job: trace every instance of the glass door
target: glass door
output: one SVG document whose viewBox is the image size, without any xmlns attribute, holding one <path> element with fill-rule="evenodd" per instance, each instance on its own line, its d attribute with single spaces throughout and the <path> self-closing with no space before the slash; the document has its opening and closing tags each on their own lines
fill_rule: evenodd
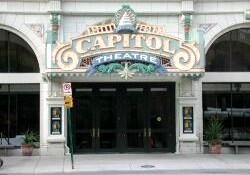
<svg viewBox="0 0 250 175">
<path fill-rule="evenodd" d="M 92 130 L 93 130 L 95 136 L 96 148 L 96 152 L 111 152 L 116 151 L 117 147 L 117 136 L 117 106 L 116 89 L 114 88 L 100 88 L 95 98 L 95 116 L 96 120 L 95 125 Z"/>
<path fill-rule="evenodd" d="M 168 125 L 172 122 L 170 120 L 169 99 L 167 95 L 167 88 L 150 88 L 150 90 L 148 100 L 148 107 L 149 111 L 148 120 L 148 128 L 147 126 L 148 132 L 148 143 L 149 151 L 162 151 L 166 150 L 169 146 L 168 138 L 170 133 L 170 125 Z"/>
<path fill-rule="evenodd" d="M 78 152 L 149 152 L 166 151 L 174 152 L 175 148 L 175 121 L 174 88 L 175 88 L 174 84 L 148 84 L 133 83 L 129 84 L 117 84 L 113 85 L 107 84 L 92 84 L 83 88 L 81 84 L 74 91 L 74 107 L 72 111 L 74 139 L 74 149 Z"/>
<path fill-rule="evenodd" d="M 123 111 L 123 120 L 124 118 L 123 126 L 124 130 L 123 132 L 124 146 L 123 144 L 125 150 L 130 152 L 133 151 L 143 151 L 145 148 L 145 140 L 146 136 L 145 125 L 145 118 L 147 111 L 146 113 L 145 106 L 146 102 L 145 101 L 145 93 L 143 88 L 126 88 L 125 95 L 125 105 Z"/>
<path fill-rule="evenodd" d="M 167 152 L 169 151 L 174 152 L 175 141 L 174 127 L 175 129 L 174 112 L 175 108 L 173 104 L 169 103 L 174 99 L 174 93 L 168 94 L 169 92 L 173 92 L 171 87 L 162 86 L 153 88 L 151 88 L 148 86 L 132 86 L 130 87 L 124 87 L 121 91 L 121 96 L 118 98 L 120 99 L 118 103 L 116 103 L 120 105 L 120 109 L 118 109 L 118 113 L 122 120 L 117 120 L 118 122 L 119 130 L 117 130 L 118 134 L 118 142 L 120 143 L 119 152 Z"/>
<path fill-rule="evenodd" d="M 95 144 L 93 139 L 94 137 L 92 128 L 94 127 L 94 121 L 93 108 L 92 103 L 94 102 L 92 88 L 76 88 L 74 94 L 77 98 L 74 98 L 74 107 L 72 111 L 72 121 L 73 126 L 72 128 L 74 133 L 73 136 L 74 148 L 74 152 L 93 152 L 94 150 L 94 144 Z"/>
<path fill-rule="evenodd" d="M 73 120 L 73 128 L 75 133 L 73 138 L 74 142 L 74 148 L 75 152 L 97 152 L 116 151 L 117 147 L 117 137 L 116 139 L 117 129 L 116 94 L 116 89 L 112 88 L 78 88 L 75 90 L 74 107 L 72 112 Z"/>
<path fill-rule="evenodd" d="M 168 152 L 174 152 L 175 148 L 175 136 L 174 132 L 175 124 L 173 113 L 175 109 L 173 101 L 171 104 L 171 100 L 173 100 L 172 88 L 169 86 L 168 88 L 166 87 L 149 88 L 148 107 L 149 111 L 148 118 L 148 128 L 147 126 L 148 132 L 148 147 L 150 152 L 155 152 L 159 151 Z"/>
</svg>

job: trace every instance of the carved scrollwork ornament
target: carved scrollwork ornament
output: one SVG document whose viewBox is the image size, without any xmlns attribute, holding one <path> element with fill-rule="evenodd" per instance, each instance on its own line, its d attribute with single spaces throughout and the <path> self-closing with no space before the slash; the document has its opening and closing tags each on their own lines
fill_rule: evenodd
<svg viewBox="0 0 250 175">
<path fill-rule="evenodd" d="M 58 66 L 62 69 L 67 71 L 75 69 L 78 65 L 79 61 L 78 56 L 76 53 L 69 49 L 65 50 L 60 54 L 56 57 L 56 62 Z"/>
<path fill-rule="evenodd" d="M 199 62 L 200 56 L 200 55 L 197 48 L 195 46 L 194 48 L 194 43 L 189 44 L 187 43 L 181 43 L 180 45 L 180 49 L 173 57 L 172 64 L 177 68 L 183 71 L 186 71 L 192 69 L 195 64 Z"/>
</svg>

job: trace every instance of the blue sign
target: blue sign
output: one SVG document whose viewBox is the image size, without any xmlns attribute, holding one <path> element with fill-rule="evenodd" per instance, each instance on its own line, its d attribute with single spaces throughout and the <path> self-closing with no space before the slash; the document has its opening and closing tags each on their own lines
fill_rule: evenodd
<svg viewBox="0 0 250 175">
<path fill-rule="evenodd" d="M 104 54 L 95 58 L 92 60 L 90 68 L 86 71 L 87 75 L 89 76 L 93 74 L 98 70 L 98 66 L 109 63 L 118 62 L 128 61 L 141 62 L 145 64 L 153 65 L 154 66 L 154 70 L 160 73 L 166 72 L 165 71 L 165 70 L 161 63 L 160 59 L 149 54 L 144 53 L 132 52 L 115 52 L 117 53 L 112 53 Z M 118 69 L 122 69 L 121 65 Z"/>
</svg>

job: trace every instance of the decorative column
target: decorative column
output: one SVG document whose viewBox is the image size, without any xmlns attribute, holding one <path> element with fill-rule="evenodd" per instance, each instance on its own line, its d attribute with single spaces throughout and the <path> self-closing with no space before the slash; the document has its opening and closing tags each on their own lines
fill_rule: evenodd
<svg viewBox="0 0 250 175">
<path fill-rule="evenodd" d="M 179 86 L 179 95 L 177 98 L 177 107 L 178 105 L 177 114 L 179 127 L 178 148 L 179 153 L 184 153 L 191 154 L 202 153 L 202 135 L 201 137 L 203 123 L 202 122 L 202 86 L 200 79 L 202 72 L 196 75 L 188 77 L 184 77 L 180 79 Z M 192 23 L 194 7 L 193 4 L 193 0 L 182 0 L 182 14 L 181 19 L 183 27 L 184 35 L 184 41 L 188 43 L 194 42 L 198 45 L 199 53 L 199 61 L 204 63 L 204 55 L 203 50 L 204 46 L 202 31 L 196 30 L 192 30 Z M 191 31 L 193 32 L 191 37 Z"/>
<path fill-rule="evenodd" d="M 47 72 L 45 76 L 48 84 L 47 87 L 48 91 L 46 99 L 46 105 L 45 110 L 46 108 L 45 116 L 47 124 L 46 129 L 46 134 L 47 150 L 43 150 L 43 154 L 52 155 L 65 155 L 65 146 L 66 138 L 65 129 L 66 131 L 65 125 L 66 117 L 65 119 L 64 100 L 62 92 L 62 87 L 61 80 L 54 77 L 50 74 L 51 68 L 53 68 L 52 55 L 53 49 L 54 49 L 59 38 L 60 29 L 61 7 L 61 0 L 48 0 L 49 11 L 48 12 L 50 16 L 50 26 L 47 31 L 46 46 L 46 61 L 47 65 L 46 66 Z"/>
<path fill-rule="evenodd" d="M 184 77 L 180 79 L 179 86 L 178 88 L 180 92 L 178 93 L 179 95 L 177 99 L 178 103 L 177 104 L 178 108 L 177 109 L 177 113 L 179 129 L 179 136 L 178 138 L 179 142 L 177 150 L 180 154 L 186 153 L 188 154 L 197 153 L 197 146 L 198 138 L 196 134 L 197 130 L 197 110 L 199 106 L 197 102 L 197 98 L 195 93 L 195 89 L 193 85 L 193 81 L 191 77 Z"/>
<path fill-rule="evenodd" d="M 190 35 L 191 28 L 192 22 L 193 5 L 193 1 L 191 0 L 186 0 L 182 1 L 182 15 L 181 19 L 183 24 L 184 30 L 184 39 L 186 42 L 190 41 L 191 36 Z"/>
<path fill-rule="evenodd" d="M 52 36 L 51 41 L 52 44 L 56 44 L 57 39 L 58 41 L 59 29 L 60 26 L 59 25 L 60 17 L 58 13 L 51 13 L 50 17 L 51 31 L 51 38 Z"/>
<path fill-rule="evenodd" d="M 42 80 L 43 80 L 40 84 L 40 104 L 40 140 L 40 154 L 41 156 L 46 155 L 48 155 L 48 145 L 47 141 L 48 133 L 48 119 L 47 115 L 48 107 L 46 98 L 48 97 L 49 87 L 48 87 L 49 85 L 48 78 L 46 74 L 43 74 L 42 76 Z"/>
<path fill-rule="evenodd" d="M 65 144 L 66 140 L 65 133 L 65 127 L 64 129 L 65 123 L 65 117 L 64 104 L 63 97 L 57 96 L 53 97 L 49 97 L 47 98 L 48 112 L 48 135 L 47 139 L 48 145 L 48 155 L 64 155 L 65 153 Z"/>
<path fill-rule="evenodd" d="M 193 89 L 196 99 L 196 116 L 195 120 L 196 119 L 195 123 L 196 127 L 195 129 L 196 129 L 195 135 L 196 135 L 198 139 L 196 143 L 196 153 L 203 153 L 203 116 L 202 99 L 202 83 L 201 79 L 196 79 L 192 81 L 192 85 L 194 90 Z"/>
<path fill-rule="evenodd" d="M 184 36 L 185 42 L 189 42 L 190 40 L 190 32 L 192 20 L 192 14 L 188 13 L 184 13 L 183 15 L 182 13 L 182 18 L 184 30 Z"/>
</svg>

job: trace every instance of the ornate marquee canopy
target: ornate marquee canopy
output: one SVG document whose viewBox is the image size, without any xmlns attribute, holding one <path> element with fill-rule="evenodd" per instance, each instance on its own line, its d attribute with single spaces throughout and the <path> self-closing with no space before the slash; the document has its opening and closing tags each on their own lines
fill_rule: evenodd
<svg viewBox="0 0 250 175">
<path fill-rule="evenodd" d="M 78 37 L 74 38 L 68 43 L 62 44 L 57 42 L 57 44 L 52 53 L 52 69 L 48 71 L 51 76 L 62 75 L 75 75 L 80 74 L 84 76 L 90 77 L 96 74 L 109 74 L 114 75 L 116 74 L 125 79 L 131 78 L 137 75 L 137 73 L 143 74 L 172 75 L 176 74 L 183 75 L 188 75 L 199 77 L 204 71 L 204 65 L 203 56 L 200 52 L 201 47 L 197 47 L 196 41 L 186 42 L 176 37 L 166 34 L 163 26 L 158 26 L 146 24 L 137 20 L 135 13 L 130 7 L 125 5 L 115 14 L 115 18 L 107 23 L 92 26 L 88 26 L 86 31 Z"/>
</svg>

